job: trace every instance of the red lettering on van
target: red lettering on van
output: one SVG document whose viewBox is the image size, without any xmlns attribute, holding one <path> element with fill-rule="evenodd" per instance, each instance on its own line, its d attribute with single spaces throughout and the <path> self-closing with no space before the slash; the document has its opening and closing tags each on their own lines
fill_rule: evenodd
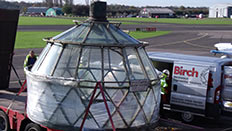
<svg viewBox="0 0 232 131">
<path fill-rule="evenodd" d="M 185 76 L 186 75 L 190 77 L 198 77 L 198 71 L 195 70 L 195 68 L 192 68 L 192 70 L 187 70 L 182 68 L 184 67 L 180 66 L 182 67 L 176 66 L 174 68 L 174 74 L 178 75 L 182 75 Z"/>
</svg>

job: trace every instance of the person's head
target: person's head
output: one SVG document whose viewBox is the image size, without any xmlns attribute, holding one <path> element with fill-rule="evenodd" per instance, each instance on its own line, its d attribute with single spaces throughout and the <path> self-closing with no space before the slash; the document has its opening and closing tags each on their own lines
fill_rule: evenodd
<svg viewBox="0 0 232 131">
<path fill-rule="evenodd" d="M 30 56 L 32 57 L 36 56 L 34 54 L 34 51 L 32 49 L 29 53 Z"/>
<path fill-rule="evenodd" d="M 163 69 L 163 73 L 167 75 L 167 78 L 170 74 L 169 70 L 165 69 L 164 71 Z"/>
</svg>

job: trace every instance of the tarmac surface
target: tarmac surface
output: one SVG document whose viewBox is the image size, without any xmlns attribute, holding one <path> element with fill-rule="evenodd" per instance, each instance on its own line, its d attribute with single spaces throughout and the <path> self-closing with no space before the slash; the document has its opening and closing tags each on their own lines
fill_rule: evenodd
<svg viewBox="0 0 232 131">
<path fill-rule="evenodd" d="M 215 49 L 214 44 L 221 42 L 227 42 L 232 43 L 232 26 L 222 25 L 190 25 L 172 24 L 150 23 L 140 23 L 137 25 L 120 25 L 121 29 L 133 31 L 137 28 L 155 27 L 159 31 L 171 31 L 171 33 L 166 35 L 151 38 L 141 39 L 141 41 L 145 41 L 149 43 L 149 46 L 145 47 L 147 51 L 152 51 L 171 52 L 176 53 L 197 55 L 204 56 L 209 56 L 216 57 L 210 53 L 210 50 Z M 204 118 L 201 118 L 193 124 L 194 126 L 198 126 L 208 130 L 224 130 L 226 131 L 232 127 L 232 119 L 224 118 L 223 117 L 220 121 L 216 121 Z M 23 62 L 26 56 L 30 49 L 16 49 L 15 54 L 13 60 L 13 64 L 16 69 L 19 76 L 22 81 L 25 80 L 25 75 L 23 69 Z M 19 26 L 17 31 L 64 31 L 72 27 L 72 25 L 56 25 L 52 26 Z M 12 89 L 20 87 L 18 83 L 18 79 L 12 70 L 11 75 L 10 86 Z M 37 55 L 42 51 L 42 48 L 33 49 Z M 171 115 L 169 119 L 174 119 L 178 121 L 177 117 L 172 118 Z"/>
</svg>

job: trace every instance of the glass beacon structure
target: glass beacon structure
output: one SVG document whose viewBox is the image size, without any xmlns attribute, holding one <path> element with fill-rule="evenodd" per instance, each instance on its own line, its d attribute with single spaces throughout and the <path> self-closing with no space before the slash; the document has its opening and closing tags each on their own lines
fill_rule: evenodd
<svg viewBox="0 0 232 131">
<path fill-rule="evenodd" d="M 160 99 L 160 84 L 159 79 L 149 59 L 145 50 L 145 45 L 122 31 L 117 23 L 110 23 L 106 18 L 106 2 L 98 2 L 91 3 L 90 14 L 90 18 L 84 22 L 75 26 L 68 30 L 52 38 L 46 39 L 47 44 L 30 72 L 25 67 L 28 89 L 27 114 L 32 121 L 50 128 L 62 130 L 79 130 L 84 119 L 84 128 L 89 129 L 112 129 L 112 125 L 110 121 L 110 116 L 116 129 L 132 128 L 158 122 L 158 118 Z M 110 115 L 107 114 L 106 104 L 108 107 Z M 103 94 L 98 87 L 99 85 L 103 90 Z M 89 111 L 87 111 L 88 105 L 90 105 Z M 87 117 L 83 116 L 87 113 Z M 94 93 L 94 88 L 97 91 Z"/>
</svg>

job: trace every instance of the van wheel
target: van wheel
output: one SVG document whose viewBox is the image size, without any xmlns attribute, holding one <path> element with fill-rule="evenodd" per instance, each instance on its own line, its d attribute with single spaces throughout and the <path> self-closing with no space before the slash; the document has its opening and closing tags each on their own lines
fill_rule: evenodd
<svg viewBox="0 0 232 131">
<path fill-rule="evenodd" d="M 42 129 L 38 124 L 32 123 L 28 123 L 26 126 L 24 131 L 42 131 Z"/>
<path fill-rule="evenodd" d="M 194 119 L 194 115 L 189 112 L 183 112 L 182 114 L 181 112 L 181 117 L 184 122 L 189 123 L 193 121 Z"/>
<path fill-rule="evenodd" d="M 0 112 L 0 130 L 3 131 L 9 131 L 10 129 L 9 121 L 8 117 L 5 112 L 1 111 Z"/>
</svg>

